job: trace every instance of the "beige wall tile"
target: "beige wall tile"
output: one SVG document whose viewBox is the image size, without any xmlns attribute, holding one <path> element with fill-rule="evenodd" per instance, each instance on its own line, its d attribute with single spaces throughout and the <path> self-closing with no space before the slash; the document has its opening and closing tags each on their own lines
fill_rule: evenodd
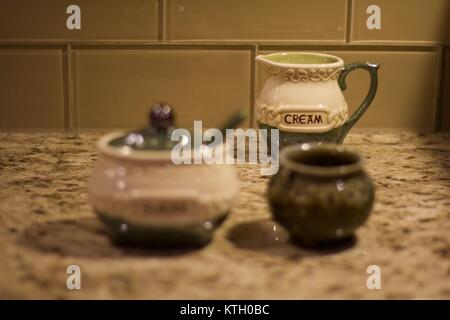
<svg viewBox="0 0 450 320">
<path fill-rule="evenodd" d="M 64 109 L 62 63 L 61 50 L 55 49 L 24 49 L 0 47 L 0 129 L 11 129 L 58 128 L 64 128 Z"/>
<path fill-rule="evenodd" d="M 177 126 L 192 127 L 194 120 L 204 120 L 204 126 L 217 127 L 238 108 L 250 108 L 250 52 L 238 50 L 189 50 L 111 49 L 81 49 L 74 52 L 74 72 L 76 89 L 75 94 L 78 124 L 80 128 L 98 128 L 103 127 L 132 128 L 145 125 L 148 111 L 153 102 L 166 101 L 172 104 L 176 111 Z"/>
<path fill-rule="evenodd" d="M 352 36 L 352 40 L 357 41 L 401 41 L 424 42 L 450 42 L 450 1 L 444 0 L 353 0 L 354 5 L 352 17 L 353 23 Z M 381 29 L 368 30 L 366 22 L 369 16 L 366 12 L 369 5 L 378 5 L 381 10 Z"/>
<path fill-rule="evenodd" d="M 0 0 L 0 39 L 71 39 L 134 39 L 157 40 L 157 0 L 79 0 L 75 1 L 67 0 Z M 65 11 L 70 4 L 75 4 L 81 7 L 81 30 L 68 30 L 66 26 L 66 20 L 69 15 Z"/>
<path fill-rule="evenodd" d="M 242 40 L 271 41 L 286 40 L 290 41 L 311 40 L 344 41 L 346 24 L 346 0 L 281 0 L 277 1 L 271 0 L 229 0 L 225 1 L 217 0 L 168 0 L 168 37 L 173 40 Z"/>
<path fill-rule="evenodd" d="M 365 128 L 409 129 L 428 130 L 433 130 L 436 108 L 436 91 L 437 55 L 434 51 L 422 52 L 346 51 L 336 51 L 325 52 L 342 57 L 345 63 L 349 63 L 357 61 L 365 61 L 382 64 L 379 70 L 379 85 L 377 95 L 369 109 L 358 122 L 356 127 Z M 369 84 L 369 75 L 364 71 L 358 70 L 351 73 L 347 79 L 347 89 L 344 93 L 351 113 L 360 105 L 367 92 Z M 263 70 L 257 66 L 257 95 L 265 78 Z"/>
<path fill-rule="evenodd" d="M 442 110 L 440 115 L 441 127 L 444 131 L 450 131 L 450 50 L 448 47 L 444 56 L 444 65 L 443 74 L 442 91 L 443 95 L 442 100 Z"/>
</svg>

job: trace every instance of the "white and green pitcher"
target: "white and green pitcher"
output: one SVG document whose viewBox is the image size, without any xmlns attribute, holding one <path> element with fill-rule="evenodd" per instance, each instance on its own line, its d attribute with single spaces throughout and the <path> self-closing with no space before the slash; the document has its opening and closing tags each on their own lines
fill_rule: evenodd
<svg viewBox="0 0 450 320">
<path fill-rule="evenodd" d="M 377 73 L 379 65 L 368 63 L 353 63 L 345 66 L 341 58 L 331 55 L 318 53 L 296 52 L 285 52 L 257 56 L 256 61 L 262 63 L 268 76 L 257 99 L 256 106 L 256 117 L 260 128 L 269 129 L 276 128 L 280 129 L 280 146 L 306 142 L 327 142 L 342 143 L 348 132 L 364 113 L 371 103 L 377 91 L 378 77 Z M 342 91 L 346 89 L 345 79 L 348 73 L 356 69 L 363 69 L 369 72 L 371 81 L 369 91 L 363 102 L 352 115 L 348 117 L 348 107 Z"/>
</svg>

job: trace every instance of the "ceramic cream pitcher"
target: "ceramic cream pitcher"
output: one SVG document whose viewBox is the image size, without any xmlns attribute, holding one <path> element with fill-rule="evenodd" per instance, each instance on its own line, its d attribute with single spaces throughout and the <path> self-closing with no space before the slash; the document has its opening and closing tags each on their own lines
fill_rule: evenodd
<svg viewBox="0 0 450 320">
<path fill-rule="evenodd" d="M 275 53 L 257 56 L 255 60 L 263 64 L 267 77 L 256 103 L 256 115 L 259 127 L 267 129 L 276 128 L 280 129 L 280 146 L 306 142 L 329 142 L 342 143 L 346 135 L 367 109 L 371 103 L 377 91 L 378 75 L 377 76 L 378 65 L 367 63 L 353 63 L 345 66 L 341 58 L 327 54 L 300 52 L 289 52 L 287 53 Z M 349 118 L 347 105 L 342 91 L 346 89 L 345 79 L 348 73 L 356 69 L 363 69 L 369 72 L 371 81 L 368 94 L 357 110 Z"/>
</svg>

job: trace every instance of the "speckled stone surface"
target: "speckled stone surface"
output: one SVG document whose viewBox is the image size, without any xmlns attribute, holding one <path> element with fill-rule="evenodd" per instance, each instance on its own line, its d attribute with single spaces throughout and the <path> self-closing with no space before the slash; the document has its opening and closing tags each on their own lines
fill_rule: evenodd
<svg viewBox="0 0 450 320">
<path fill-rule="evenodd" d="M 95 142 L 101 133 L 65 134 L 10 134 L 2 133 L 0 148 L 0 298 L 58 298 L 67 299 L 90 298 L 207 299 L 224 298 L 274 299 L 335 298 L 377 299 L 382 298 L 450 298 L 450 134 L 421 135 L 409 133 L 386 134 L 364 133 L 351 134 L 344 143 L 363 154 L 367 170 L 372 177 L 377 189 L 374 210 L 368 222 L 358 231 L 356 243 L 344 247 L 318 251 L 308 251 L 290 244 L 284 231 L 270 220 L 271 216 L 264 196 L 268 180 L 260 176 L 258 167 L 243 164 L 238 167 L 242 189 L 238 203 L 223 227 L 218 230 L 212 243 L 198 251 L 152 251 L 125 249 L 112 246 L 87 202 L 86 182 L 96 157 Z M 79 265 L 82 272 L 82 290 L 70 292 L 66 287 L 66 267 L 71 264 Z M 381 266 L 382 290 L 368 290 L 366 268 L 373 264 Z"/>
</svg>

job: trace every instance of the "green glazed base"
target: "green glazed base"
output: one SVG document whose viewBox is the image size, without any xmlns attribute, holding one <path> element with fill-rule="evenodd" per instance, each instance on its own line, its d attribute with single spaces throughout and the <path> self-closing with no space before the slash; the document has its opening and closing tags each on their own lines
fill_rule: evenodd
<svg viewBox="0 0 450 320">
<path fill-rule="evenodd" d="M 290 238 L 291 243 L 299 246 L 304 248 L 315 249 L 332 249 L 347 248 L 351 246 L 356 243 L 357 239 L 354 232 L 345 236 L 339 237 L 333 237 L 329 239 L 323 240 L 325 239 L 318 239 L 318 240 L 301 237 L 296 238 L 295 236 L 291 235 Z"/>
<path fill-rule="evenodd" d="M 343 139 L 343 128 L 342 126 L 331 130 L 327 132 L 319 133 L 298 133 L 282 131 L 279 131 L 279 144 L 280 148 L 284 147 L 288 145 L 307 143 L 342 143 Z M 269 130 L 278 128 L 261 123 L 258 123 L 260 129 L 265 129 Z M 268 141 L 268 147 L 270 151 L 271 141 Z M 270 139 L 270 135 L 268 133 L 268 139 Z"/>
<path fill-rule="evenodd" d="M 221 225 L 228 215 L 228 212 L 219 215 L 212 220 L 195 222 L 188 224 L 169 226 L 164 226 L 153 224 L 139 224 L 114 217 L 107 213 L 96 211 L 97 215 L 107 228 L 110 237 L 114 243 L 118 245 L 157 248 L 174 248 L 197 247 L 201 247 L 207 244 L 211 241 L 214 232 L 217 227 Z M 210 227 L 204 227 L 207 222 Z"/>
<path fill-rule="evenodd" d="M 340 193 L 336 188 L 336 181 L 313 181 L 293 176 L 291 182 L 282 182 L 279 176 L 273 178 L 269 186 L 268 195 L 270 206 L 274 219 L 288 230 L 293 242 L 306 246 L 312 246 L 329 243 L 345 241 L 354 235 L 355 230 L 365 222 L 369 216 L 374 200 L 374 190 L 372 184 L 366 176 L 362 175 L 344 179 L 346 190 Z"/>
</svg>

